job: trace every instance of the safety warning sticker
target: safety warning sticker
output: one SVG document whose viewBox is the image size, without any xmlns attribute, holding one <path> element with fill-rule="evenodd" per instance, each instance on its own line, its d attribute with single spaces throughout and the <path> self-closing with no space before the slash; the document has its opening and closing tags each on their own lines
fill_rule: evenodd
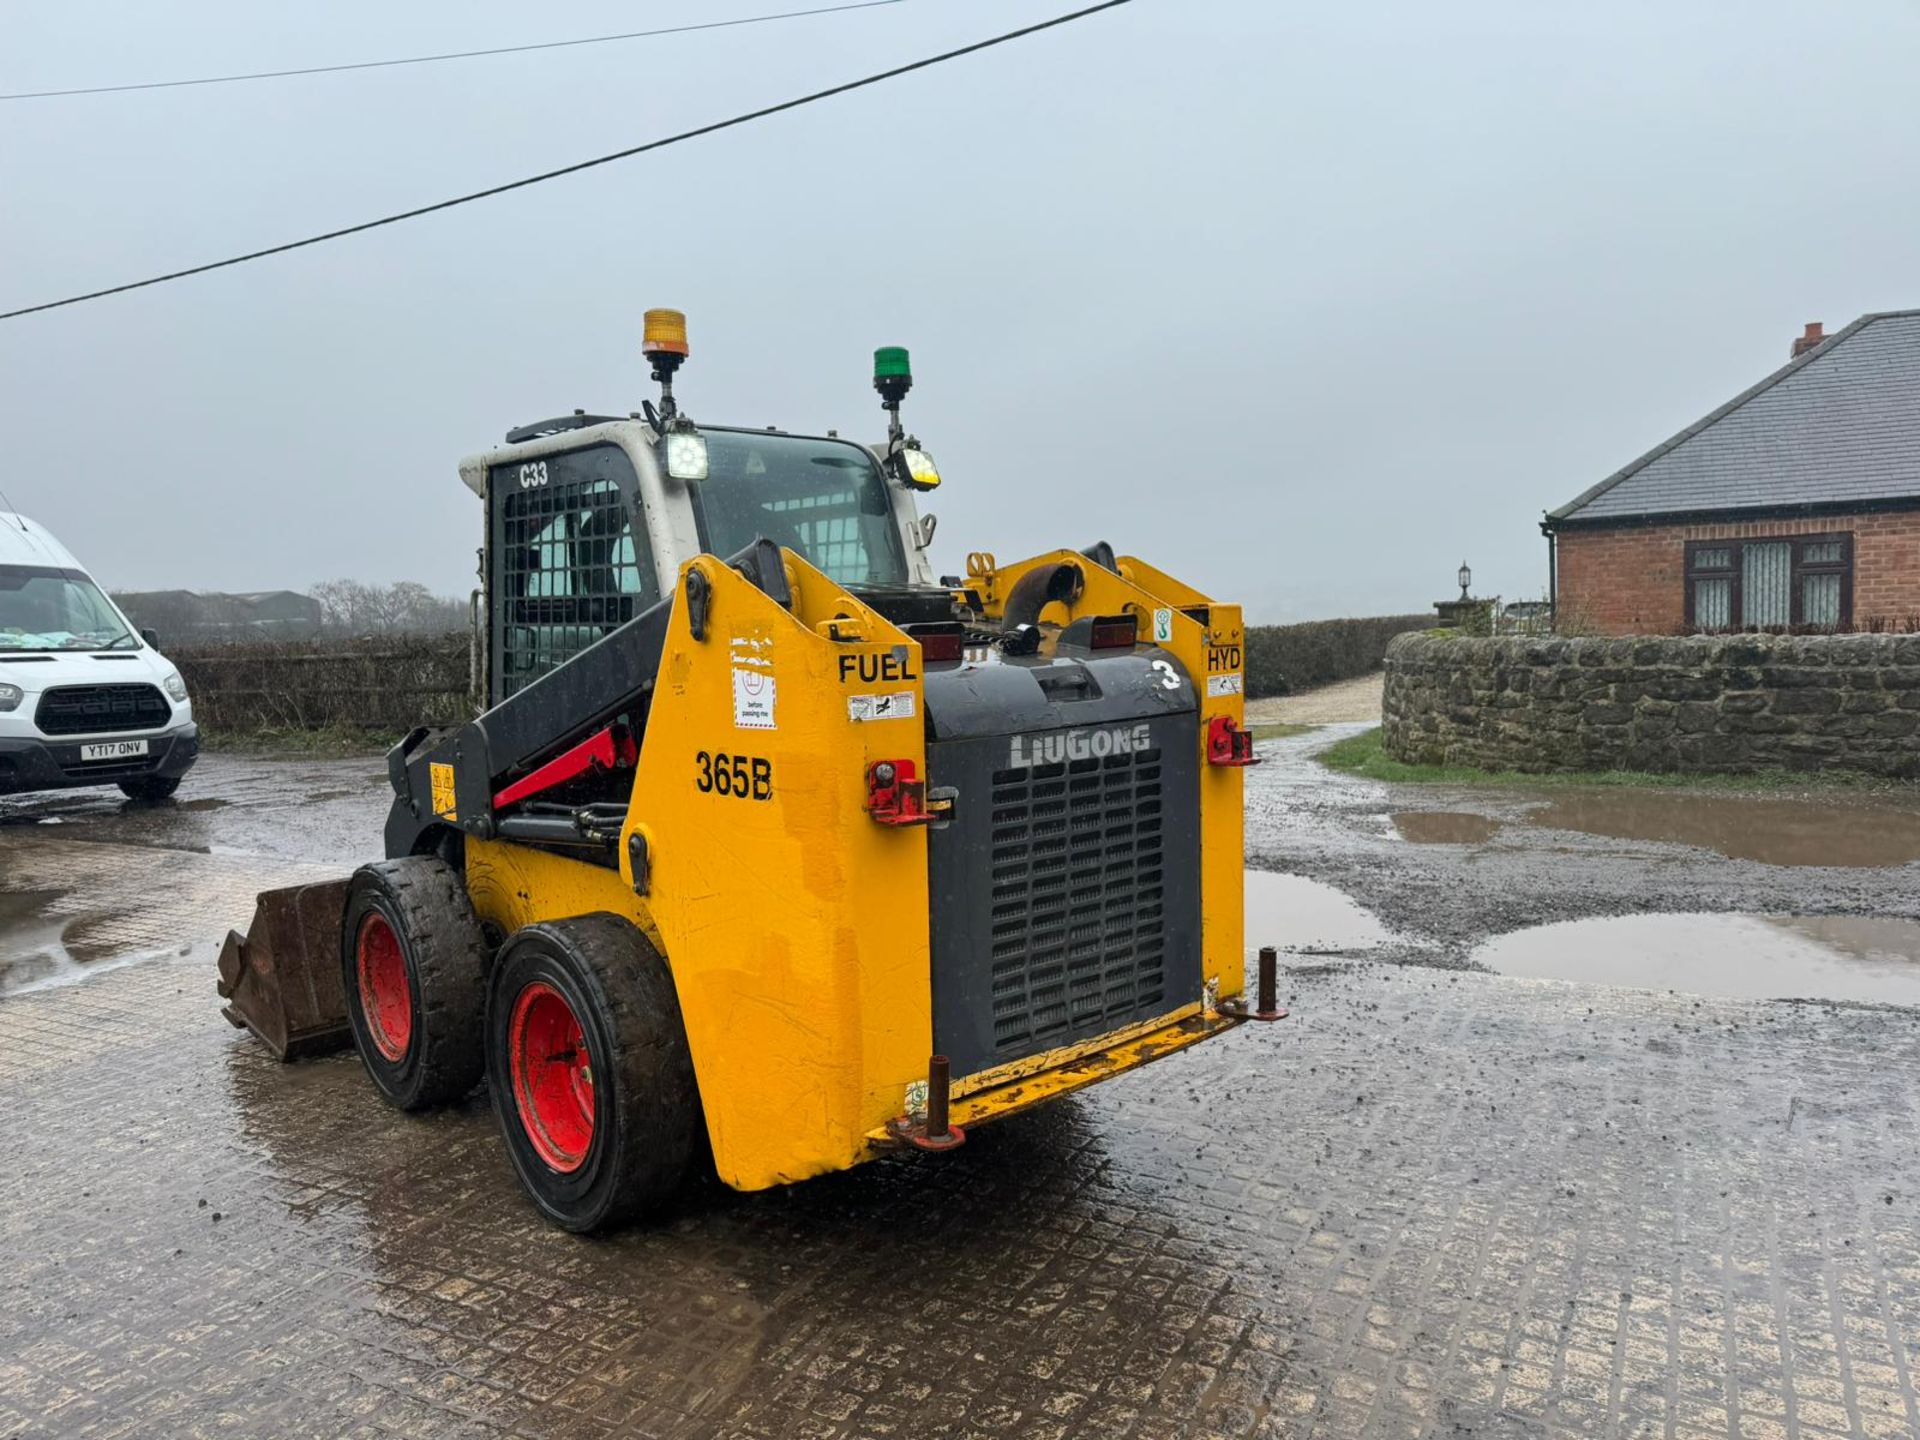
<svg viewBox="0 0 1920 1440">
<path fill-rule="evenodd" d="M 916 693 L 909 690 L 899 692 L 852 695 L 848 697 L 848 714 L 851 721 L 858 722 L 913 717 L 916 713 Z"/>
<path fill-rule="evenodd" d="M 1243 693 L 1243 676 L 1237 673 L 1209 675 L 1207 683 L 1207 693 L 1209 697 L 1236 695 Z"/>
<path fill-rule="evenodd" d="M 453 764 L 430 762 L 429 771 L 432 810 L 436 817 L 452 820 L 457 820 L 455 792 L 455 772 Z"/>
<path fill-rule="evenodd" d="M 734 711 L 736 727 L 741 728 L 775 730 L 775 681 L 773 676 L 754 670 L 735 667 L 733 672 Z"/>
<path fill-rule="evenodd" d="M 1153 631 L 1155 644 L 1169 644 L 1174 638 L 1173 621 L 1173 610 L 1169 607 L 1155 608 L 1153 615 Z"/>
</svg>

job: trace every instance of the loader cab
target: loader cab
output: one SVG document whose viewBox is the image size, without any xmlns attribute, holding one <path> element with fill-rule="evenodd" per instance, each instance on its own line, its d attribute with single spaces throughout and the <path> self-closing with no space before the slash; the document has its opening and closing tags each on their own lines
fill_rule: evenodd
<svg viewBox="0 0 1920 1440">
<path fill-rule="evenodd" d="M 669 592 L 682 565 L 702 552 L 729 556 L 762 536 L 792 550 L 853 591 L 890 595 L 923 591 L 930 602 L 944 606 L 947 593 L 935 585 L 925 551 L 931 529 L 919 519 L 911 490 L 890 475 L 870 448 L 836 437 L 702 425 L 709 463 L 705 480 L 671 478 L 660 461 L 660 432 L 649 420 L 577 414 L 509 431 L 505 446 L 461 462 L 462 478 L 487 504 L 481 564 L 487 702 L 496 705 L 641 613 Z"/>
</svg>

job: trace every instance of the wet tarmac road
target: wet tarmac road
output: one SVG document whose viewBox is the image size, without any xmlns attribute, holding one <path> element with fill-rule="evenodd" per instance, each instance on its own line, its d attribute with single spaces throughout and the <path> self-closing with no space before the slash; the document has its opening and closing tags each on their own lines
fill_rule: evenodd
<svg viewBox="0 0 1920 1440">
<path fill-rule="evenodd" d="M 1920 1435 L 1920 1018 L 1908 1010 L 1707 998 L 1381 964 L 1349 955 L 1451 959 L 1519 913 L 1544 921 L 1604 912 L 1666 865 L 1698 902 L 1696 877 L 1749 862 L 1556 831 L 1539 873 L 1520 842 L 1522 806 L 1499 797 L 1494 847 L 1401 840 L 1389 819 L 1405 796 L 1334 794 L 1274 816 L 1314 772 L 1280 763 L 1257 769 L 1251 836 L 1269 861 L 1321 834 L 1333 859 L 1316 873 L 1379 913 L 1373 930 L 1309 888 L 1268 892 L 1301 922 L 1284 987 L 1294 1019 L 1243 1031 L 980 1135 L 952 1156 L 893 1159 L 768 1195 L 695 1194 L 664 1223 L 598 1242 L 547 1230 L 520 1199 L 482 1100 L 421 1120 L 382 1107 L 349 1057 L 283 1068 L 217 1018 L 209 947 L 249 883 L 340 869 L 378 848 L 378 762 L 264 764 L 215 757 L 230 804 L 167 816 L 77 805 L 46 826 L 21 801 L 0 804 L 1 960 L 59 903 L 83 983 L 45 983 L 0 997 L 0 1100 L 12 1143 L 0 1183 L 0 1436 L 295 1435 L 748 1436 L 1805 1437 Z M 1800 910 L 1911 885 L 1911 872 L 1760 869 L 1775 876 L 1769 901 L 1729 880 L 1708 889 L 1732 908 L 1777 911 L 1786 875 Z M 146 899 L 114 906 L 134 937 L 92 950 L 69 927 L 116 877 Z M 1546 881 L 1572 855 L 1579 902 L 1554 909 Z M 1393 897 L 1395 874 L 1461 894 L 1425 904 Z M 1474 903 L 1510 889 L 1513 909 L 1475 920 Z M 143 962 L 105 968 L 152 938 L 170 941 Z"/>
</svg>

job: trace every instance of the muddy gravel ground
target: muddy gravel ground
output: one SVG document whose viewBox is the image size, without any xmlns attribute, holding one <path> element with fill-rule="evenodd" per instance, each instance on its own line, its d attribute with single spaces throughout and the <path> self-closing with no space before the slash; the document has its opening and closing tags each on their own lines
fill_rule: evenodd
<svg viewBox="0 0 1920 1440">
<path fill-rule="evenodd" d="M 1246 792 L 1248 865 L 1305 876 L 1331 885 L 1380 917 L 1400 940 L 1373 955 L 1433 964 L 1464 965 L 1480 942 L 1507 932 L 1570 920 L 1651 912 L 1729 912 L 1920 917 L 1920 793 L 1731 794 L 1720 790 L 1472 787 L 1388 784 L 1333 773 L 1310 757 L 1335 739 L 1367 727 L 1348 725 L 1263 743 Z"/>
<path fill-rule="evenodd" d="M 380 762 L 208 756 L 173 805 L 129 806 L 111 791 L 0 802 L 0 1440 L 121 1440 L 148 1436 L 397 1437 L 1170 1440 L 1901 1440 L 1920 1431 L 1920 1009 L 1703 996 L 1456 970 L 1486 937 L 1570 918 L 1661 909 L 1897 919 L 1915 914 L 1915 810 L 1894 799 L 1635 804 L 1557 791 L 1436 791 L 1341 780 L 1310 760 L 1321 736 L 1273 743 L 1249 778 L 1249 849 L 1266 874 L 1249 878 L 1256 923 L 1285 948 L 1286 1022 L 1249 1027 L 975 1135 L 950 1155 L 883 1158 L 849 1172 L 749 1196 L 696 1187 L 664 1217 L 607 1239 L 572 1238 L 542 1225 L 516 1187 L 483 1090 L 438 1114 L 405 1117 L 380 1103 L 350 1054 L 284 1067 L 219 1018 L 211 956 L 220 933 L 249 919 L 253 890 L 343 871 L 377 853 L 387 796 Z M 1712 916 L 1712 944 L 1751 945 L 1755 920 Z"/>
</svg>

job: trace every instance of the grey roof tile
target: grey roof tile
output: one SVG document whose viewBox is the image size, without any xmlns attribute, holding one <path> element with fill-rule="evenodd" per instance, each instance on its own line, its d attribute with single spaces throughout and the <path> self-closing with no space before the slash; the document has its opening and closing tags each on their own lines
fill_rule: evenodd
<svg viewBox="0 0 1920 1440">
<path fill-rule="evenodd" d="M 1920 309 L 1867 315 L 1548 516 L 1550 521 L 1625 519 L 1661 514 L 1920 497 Z"/>
</svg>

